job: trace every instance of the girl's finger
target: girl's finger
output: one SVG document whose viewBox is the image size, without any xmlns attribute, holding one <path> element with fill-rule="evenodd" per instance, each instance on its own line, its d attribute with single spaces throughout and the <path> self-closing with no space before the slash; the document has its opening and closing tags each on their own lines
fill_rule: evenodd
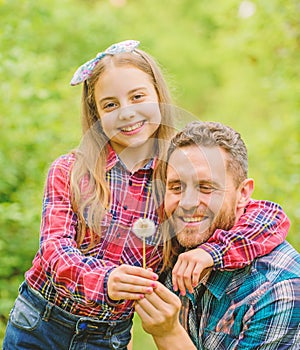
<svg viewBox="0 0 300 350">
<path fill-rule="evenodd" d="M 177 282 L 178 271 L 180 270 L 182 263 L 181 258 L 180 260 L 180 255 L 177 261 L 172 270 L 172 280 L 173 290 L 176 291 L 178 290 L 178 280 Z"/>
<path fill-rule="evenodd" d="M 119 283 L 111 286 L 109 292 L 109 297 L 113 299 L 118 295 L 121 293 L 125 293 L 144 294 L 149 294 L 153 292 L 153 287 L 151 287 L 129 284 Z"/>
<path fill-rule="evenodd" d="M 114 299 L 112 299 L 113 301 L 126 300 L 140 300 L 144 298 L 144 294 L 140 293 L 121 292 L 120 292 L 116 295 L 118 296 Z"/>
<path fill-rule="evenodd" d="M 203 267 L 202 264 L 196 264 L 192 273 L 192 286 L 195 287 L 197 286 L 200 280 L 200 276 L 203 271 Z"/>
<path fill-rule="evenodd" d="M 167 306 L 167 308 L 171 305 L 179 310 L 181 306 L 181 302 L 180 300 L 177 296 L 161 283 L 159 281 L 157 286 L 158 287 L 154 289 L 153 293 L 145 295 L 145 298 L 137 302 L 141 305 L 143 305 L 144 309 L 146 309 L 146 305 L 148 305 L 147 308 L 148 313 L 152 310 L 152 314 L 155 310 L 157 311 L 165 309 Z M 149 305 L 148 302 L 155 309 L 151 310 Z"/>
<path fill-rule="evenodd" d="M 174 274 L 174 271 L 172 271 L 172 277 L 174 277 L 174 284 L 180 291 L 182 295 L 185 295 L 185 290 L 184 275 L 187 265 L 188 264 L 184 261 L 182 261 L 178 268 L 178 269 Z"/>
<path fill-rule="evenodd" d="M 140 277 L 128 275 L 125 275 L 120 278 L 116 279 L 114 279 L 115 283 L 119 283 L 131 285 L 135 286 L 152 287 L 156 287 L 157 281 L 155 281 L 147 279 Z"/>
<path fill-rule="evenodd" d="M 182 293 L 186 291 L 186 288 L 190 293 L 194 293 L 193 292 L 192 278 L 195 265 L 194 263 L 188 263 L 186 267 L 184 272 L 183 273 L 183 279 L 184 289 L 179 291 Z"/>
<path fill-rule="evenodd" d="M 126 275 L 138 276 L 141 277 L 152 280 L 158 280 L 158 275 L 151 270 L 153 269 L 145 269 L 141 267 L 126 265 L 124 264 L 116 268 L 117 270 Z"/>
</svg>

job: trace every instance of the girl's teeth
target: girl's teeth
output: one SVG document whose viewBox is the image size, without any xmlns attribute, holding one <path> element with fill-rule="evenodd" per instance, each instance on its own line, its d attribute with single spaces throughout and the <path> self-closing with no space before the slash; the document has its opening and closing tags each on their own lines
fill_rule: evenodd
<svg viewBox="0 0 300 350">
<path fill-rule="evenodd" d="M 128 132 L 129 132 L 134 130 L 142 126 L 143 122 L 140 122 L 132 126 L 120 129 L 123 131 Z"/>
</svg>

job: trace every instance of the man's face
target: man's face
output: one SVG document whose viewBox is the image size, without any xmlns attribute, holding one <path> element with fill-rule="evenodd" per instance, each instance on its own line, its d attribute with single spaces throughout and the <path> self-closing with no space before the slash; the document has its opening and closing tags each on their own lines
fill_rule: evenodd
<svg viewBox="0 0 300 350">
<path fill-rule="evenodd" d="M 193 145 L 176 149 L 172 154 L 168 162 L 165 201 L 165 211 L 174 229 L 178 240 L 181 245 L 188 248 L 193 248 L 208 240 L 213 233 L 218 228 L 228 230 L 233 226 L 236 220 L 236 211 L 238 196 L 238 190 L 235 185 L 233 177 L 226 169 L 227 154 L 219 147 L 210 148 Z"/>
</svg>

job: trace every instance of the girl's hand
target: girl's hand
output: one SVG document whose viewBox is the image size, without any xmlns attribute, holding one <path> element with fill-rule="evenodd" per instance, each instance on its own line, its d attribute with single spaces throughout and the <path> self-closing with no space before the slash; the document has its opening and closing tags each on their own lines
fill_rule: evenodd
<svg viewBox="0 0 300 350">
<path fill-rule="evenodd" d="M 181 295 L 186 295 L 186 288 L 192 294 L 194 290 L 193 288 L 197 286 L 200 280 L 203 276 L 203 273 L 206 268 L 213 266 L 213 260 L 210 254 L 200 248 L 197 248 L 183 253 L 179 255 L 176 263 L 172 271 L 172 280 L 174 292 L 175 291 L 179 290 Z"/>
<path fill-rule="evenodd" d="M 121 300 L 125 299 L 132 300 L 138 300 L 144 297 L 144 295 L 148 293 L 152 293 L 157 284 L 158 275 L 154 273 L 150 270 L 139 267 L 123 264 L 114 269 L 110 274 L 108 278 L 108 297 L 112 300 Z"/>
</svg>

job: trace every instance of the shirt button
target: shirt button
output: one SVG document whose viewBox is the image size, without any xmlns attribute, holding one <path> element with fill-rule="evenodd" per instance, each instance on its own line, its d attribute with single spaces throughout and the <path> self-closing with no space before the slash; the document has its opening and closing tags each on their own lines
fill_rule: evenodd
<svg viewBox="0 0 300 350">
<path fill-rule="evenodd" d="M 132 186 L 132 180 L 129 180 L 129 185 Z"/>
<path fill-rule="evenodd" d="M 129 209 L 128 208 L 127 205 L 124 205 L 123 208 L 125 210 Z"/>
</svg>

